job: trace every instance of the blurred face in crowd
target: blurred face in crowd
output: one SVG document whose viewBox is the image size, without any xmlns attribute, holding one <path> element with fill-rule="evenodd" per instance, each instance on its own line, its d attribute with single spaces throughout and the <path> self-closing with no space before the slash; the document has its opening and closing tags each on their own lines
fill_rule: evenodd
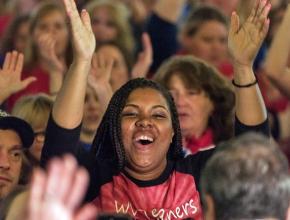
<svg viewBox="0 0 290 220">
<path fill-rule="evenodd" d="M 101 119 L 102 112 L 101 111 L 101 107 L 98 98 L 93 89 L 89 86 L 88 85 L 86 92 L 84 108 L 84 112 L 82 124 L 82 132 L 87 134 L 91 136 L 92 135 L 94 135 L 97 129 Z"/>
<path fill-rule="evenodd" d="M 28 41 L 29 33 L 29 21 L 23 21 L 19 26 L 14 38 L 14 44 L 15 50 L 16 50 L 23 53 L 26 47 Z"/>
<path fill-rule="evenodd" d="M 183 45 L 187 52 L 193 55 L 206 61 L 215 66 L 217 66 L 223 61 L 227 58 L 227 27 L 223 24 L 217 21 L 213 20 L 209 20 L 202 23 L 195 34 L 191 36 L 184 36 L 183 41 Z"/>
<path fill-rule="evenodd" d="M 11 192 L 18 183 L 20 175 L 22 163 L 22 143 L 20 138 L 16 132 L 12 130 L 4 130 L 0 129 L 0 199 L 4 198 L 7 194 Z"/>
<path fill-rule="evenodd" d="M 108 8 L 104 6 L 105 7 L 100 7 L 95 9 L 92 16 L 92 28 L 97 42 L 106 42 L 115 40 L 117 38 L 117 34 L 118 32 L 112 17 L 110 16 L 110 12 Z"/>
<path fill-rule="evenodd" d="M 114 62 L 111 75 L 110 83 L 112 87 L 113 91 L 115 91 L 118 89 L 129 80 L 129 74 L 127 65 L 125 61 L 125 59 L 122 53 L 116 46 L 112 45 L 103 45 L 98 49 L 97 53 L 101 53 L 104 57 L 108 57 L 113 58 Z"/>
<path fill-rule="evenodd" d="M 178 74 L 173 74 L 169 80 L 168 87 L 174 99 L 177 108 L 180 124 L 182 135 L 184 137 L 189 138 L 193 136 L 200 137 L 207 128 L 210 115 L 213 111 L 214 107 L 213 103 L 204 91 L 186 87 L 184 82 Z"/>
<path fill-rule="evenodd" d="M 274 8 L 281 4 L 281 2 L 284 0 L 270 0 L 270 2 L 272 6 L 272 8 Z"/>
<path fill-rule="evenodd" d="M 121 124 L 122 138 L 125 150 L 126 159 L 128 163 L 127 168 L 133 177 L 143 180 L 157 178 L 165 168 L 166 164 L 166 156 L 174 133 L 173 131 L 170 111 L 166 100 L 160 92 L 151 88 L 137 88 L 129 96 L 121 115 Z"/>
<path fill-rule="evenodd" d="M 277 10 L 275 14 L 274 13 L 271 19 L 270 30 L 269 28 L 268 36 L 266 36 L 270 39 L 273 39 L 274 35 L 276 34 L 279 27 L 284 17 L 285 12 L 286 8 L 284 9 Z"/>
<path fill-rule="evenodd" d="M 277 8 L 274 12 L 274 9 L 270 18 L 271 21 L 269 30 L 267 36 L 267 38 L 270 44 L 278 30 L 279 27 L 284 17 L 286 10 L 286 8 L 282 7 L 279 8 Z M 290 64 L 290 55 L 288 58 L 288 67 Z M 273 4 L 272 7 L 273 8 L 274 8 Z M 278 3 L 279 2 L 275 1 L 276 2 Z"/>
<path fill-rule="evenodd" d="M 231 15 L 231 14 L 237 7 L 240 0 L 203 0 L 202 2 L 207 4 L 212 5 L 218 8 L 222 11 L 227 15 Z"/>
<path fill-rule="evenodd" d="M 41 35 L 45 34 L 49 34 L 52 38 L 56 40 L 55 49 L 57 55 L 59 56 L 63 56 L 65 52 L 68 45 L 69 32 L 65 16 L 61 11 L 57 10 L 52 10 L 41 17 L 41 19 L 37 22 L 33 32 L 34 41 L 37 42 L 38 37 Z"/>
</svg>

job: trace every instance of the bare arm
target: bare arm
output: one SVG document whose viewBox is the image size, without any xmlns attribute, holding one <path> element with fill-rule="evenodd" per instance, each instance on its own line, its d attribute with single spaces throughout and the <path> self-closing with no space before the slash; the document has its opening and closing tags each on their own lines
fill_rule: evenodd
<svg viewBox="0 0 290 220">
<path fill-rule="evenodd" d="M 231 25 L 229 33 L 229 38 L 228 42 L 229 50 L 233 58 L 234 68 L 234 80 L 237 85 L 245 85 L 253 83 L 256 79 L 252 69 L 254 59 L 267 33 L 269 25 L 269 21 L 267 18 L 270 8 L 270 4 L 268 3 L 257 0 L 257 6 L 253 8 L 251 13 L 244 24 L 241 27 L 239 20 L 239 16 L 234 12 L 231 18 Z M 256 84 L 251 86 L 240 88 L 235 86 L 236 102 L 236 115 L 241 122 L 247 125 L 256 125 L 265 121 L 267 117 L 265 105 L 260 92 L 258 85 Z"/>
<path fill-rule="evenodd" d="M 282 22 L 277 32 L 274 37 L 273 41 L 267 54 L 267 55 L 264 67 L 264 71 L 270 80 L 279 90 L 290 98 L 290 76 L 289 67 L 287 66 L 289 58 L 290 46 L 290 30 L 289 26 L 290 22 L 290 3 L 288 6 Z"/>
<path fill-rule="evenodd" d="M 158 16 L 167 21 L 172 23 L 176 23 L 180 15 L 184 5 L 185 1 L 186 0 L 158 0 L 155 5 L 153 10 Z"/>
<path fill-rule="evenodd" d="M 54 119 L 59 126 L 70 129 L 70 128 L 74 128 L 79 125 L 82 119 L 83 115 L 84 101 L 87 82 L 88 75 L 90 70 L 92 57 L 95 49 L 95 39 L 91 27 L 90 19 L 88 13 L 83 10 L 79 16 L 74 0 L 64 0 L 66 10 L 69 16 L 72 28 L 74 56 L 72 65 L 70 66 L 65 78 L 64 82 L 56 98 L 52 114 Z"/>
</svg>

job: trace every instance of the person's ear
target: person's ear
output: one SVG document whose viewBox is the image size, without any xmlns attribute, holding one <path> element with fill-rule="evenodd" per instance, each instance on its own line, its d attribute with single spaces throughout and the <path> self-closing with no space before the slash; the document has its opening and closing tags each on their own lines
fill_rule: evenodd
<svg viewBox="0 0 290 220">
<path fill-rule="evenodd" d="M 207 220 L 215 220 L 215 207 L 213 197 L 208 194 L 206 194 L 205 197 L 205 203 L 206 203 L 205 205 L 206 209 L 204 211 L 204 219 Z"/>
</svg>

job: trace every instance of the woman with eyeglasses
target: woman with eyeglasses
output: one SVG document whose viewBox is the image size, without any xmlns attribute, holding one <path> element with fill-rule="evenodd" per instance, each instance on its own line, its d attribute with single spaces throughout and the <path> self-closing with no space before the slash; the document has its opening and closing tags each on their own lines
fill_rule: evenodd
<svg viewBox="0 0 290 220">
<path fill-rule="evenodd" d="M 45 132 L 47 123 L 53 104 L 52 98 L 45 94 L 39 94 L 33 95 L 25 96 L 18 100 L 15 105 L 11 114 L 24 120 L 30 124 L 34 132 L 34 141 L 32 145 L 29 149 L 29 152 L 35 162 L 39 162 L 40 160 L 42 148 L 44 144 L 45 136 Z"/>
</svg>

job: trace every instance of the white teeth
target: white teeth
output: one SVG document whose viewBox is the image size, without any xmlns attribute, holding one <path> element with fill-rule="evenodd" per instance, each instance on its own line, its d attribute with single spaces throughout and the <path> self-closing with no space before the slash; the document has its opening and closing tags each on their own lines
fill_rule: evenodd
<svg viewBox="0 0 290 220">
<path fill-rule="evenodd" d="M 151 142 L 153 142 L 153 138 L 150 137 L 145 135 L 143 135 L 138 137 L 134 140 L 138 141 L 143 140 L 147 140 Z"/>
</svg>

